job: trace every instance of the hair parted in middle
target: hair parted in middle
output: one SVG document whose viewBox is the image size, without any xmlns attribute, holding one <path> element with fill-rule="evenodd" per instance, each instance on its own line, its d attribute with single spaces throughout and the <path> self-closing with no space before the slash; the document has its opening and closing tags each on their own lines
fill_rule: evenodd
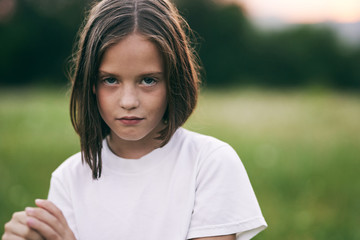
<svg viewBox="0 0 360 240">
<path fill-rule="evenodd" d="M 70 113 L 73 126 L 80 138 L 82 157 L 82 161 L 87 163 L 92 170 L 92 176 L 95 180 L 101 177 L 102 165 L 101 152 L 103 139 L 110 133 L 110 129 L 101 117 L 98 109 L 96 96 L 93 90 L 96 86 L 98 81 L 100 63 L 106 50 L 120 41 L 127 36 L 133 33 L 141 34 L 156 45 L 164 61 L 165 74 L 167 93 L 167 108 L 163 118 L 167 123 L 165 128 L 159 134 L 158 139 L 162 141 L 161 147 L 168 142 L 178 127 L 182 126 L 191 114 L 196 106 L 200 81 L 198 59 L 187 34 L 193 33 L 185 20 L 180 16 L 175 6 L 167 0 L 104 0 L 95 4 L 92 8 L 79 35 L 79 40 L 74 54 L 73 67 L 71 75 L 72 89 L 70 103 Z"/>
</svg>

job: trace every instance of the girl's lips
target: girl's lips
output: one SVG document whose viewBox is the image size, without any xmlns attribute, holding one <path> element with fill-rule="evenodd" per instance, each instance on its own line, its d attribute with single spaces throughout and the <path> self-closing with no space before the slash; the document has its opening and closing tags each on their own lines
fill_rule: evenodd
<svg viewBox="0 0 360 240">
<path fill-rule="evenodd" d="M 135 125 L 139 123 L 143 120 L 144 120 L 144 118 L 134 117 L 123 117 L 118 119 L 122 124 L 127 125 Z"/>
</svg>

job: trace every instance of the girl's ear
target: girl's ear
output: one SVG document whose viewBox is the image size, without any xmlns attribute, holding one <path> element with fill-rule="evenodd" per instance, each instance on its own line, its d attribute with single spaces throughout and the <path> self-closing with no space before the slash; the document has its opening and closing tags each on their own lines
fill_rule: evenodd
<svg viewBox="0 0 360 240">
<path fill-rule="evenodd" d="M 95 83 L 92 88 L 93 94 L 97 95 L 96 94 L 96 90 Z"/>
</svg>

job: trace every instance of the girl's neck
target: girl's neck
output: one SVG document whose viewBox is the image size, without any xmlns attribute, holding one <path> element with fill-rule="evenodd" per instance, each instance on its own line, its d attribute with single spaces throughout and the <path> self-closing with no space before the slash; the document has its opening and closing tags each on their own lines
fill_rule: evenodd
<svg viewBox="0 0 360 240">
<path fill-rule="evenodd" d="M 107 137 L 107 142 L 109 147 L 113 153 L 122 158 L 131 159 L 138 159 L 144 156 L 159 147 L 161 143 L 161 140 L 156 140 L 155 138 L 157 134 L 150 134 L 144 138 L 140 140 L 136 141 L 127 141 L 120 138 L 113 133 L 109 133 L 111 134 Z M 158 131 L 154 132 L 157 133 Z"/>
</svg>

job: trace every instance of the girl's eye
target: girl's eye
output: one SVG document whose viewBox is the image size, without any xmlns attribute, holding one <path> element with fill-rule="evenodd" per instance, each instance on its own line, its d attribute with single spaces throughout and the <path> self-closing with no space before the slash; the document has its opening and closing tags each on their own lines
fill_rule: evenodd
<svg viewBox="0 0 360 240">
<path fill-rule="evenodd" d="M 105 83 L 109 85 L 112 85 L 117 83 L 117 80 L 114 78 L 108 77 L 110 78 L 106 78 L 102 81 Z"/>
<path fill-rule="evenodd" d="M 145 85 L 146 86 L 152 86 L 156 84 L 157 82 L 154 78 L 148 77 L 146 77 L 142 79 L 141 84 Z"/>
</svg>

